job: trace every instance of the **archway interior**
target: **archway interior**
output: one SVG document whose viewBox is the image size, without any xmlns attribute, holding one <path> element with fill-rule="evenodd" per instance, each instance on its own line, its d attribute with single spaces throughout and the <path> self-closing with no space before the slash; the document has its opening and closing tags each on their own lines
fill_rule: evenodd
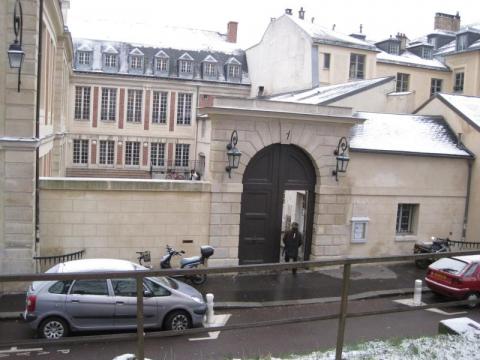
<svg viewBox="0 0 480 360">
<path fill-rule="evenodd" d="M 294 191 L 305 194 L 306 208 L 304 231 L 304 246 L 303 257 L 308 260 L 310 253 L 313 224 L 314 195 L 316 180 L 315 170 L 309 157 L 299 148 L 293 145 L 273 144 L 259 151 L 250 161 L 243 176 L 243 188 L 240 225 L 239 254 L 239 264 L 250 264 L 274 262 L 278 262 L 281 254 L 280 244 L 282 229 L 283 201 L 286 191 Z"/>
</svg>

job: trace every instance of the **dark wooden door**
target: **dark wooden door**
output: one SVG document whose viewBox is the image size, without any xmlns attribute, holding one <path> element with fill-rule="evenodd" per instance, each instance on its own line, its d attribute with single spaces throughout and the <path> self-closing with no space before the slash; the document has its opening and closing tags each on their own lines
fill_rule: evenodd
<svg viewBox="0 0 480 360">
<path fill-rule="evenodd" d="M 307 225 L 305 231 L 305 257 L 308 258 L 310 252 L 313 223 L 314 192 L 316 179 L 315 171 L 310 160 L 302 150 L 293 145 L 274 144 L 263 149 L 254 156 L 246 168 L 243 179 L 244 189 L 243 187 L 240 227 L 239 256 L 240 264 L 251 264 L 273 262 L 278 262 L 280 254 L 280 244 L 283 195 L 285 190 L 307 190 Z"/>
</svg>

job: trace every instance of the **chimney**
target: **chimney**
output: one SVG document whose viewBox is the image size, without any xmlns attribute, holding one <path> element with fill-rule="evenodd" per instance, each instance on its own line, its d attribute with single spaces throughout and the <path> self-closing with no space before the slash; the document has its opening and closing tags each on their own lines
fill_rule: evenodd
<svg viewBox="0 0 480 360">
<path fill-rule="evenodd" d="M 238 42 L 237 41 L 237 36 L 238 22 L 233 21 L 229 21 L 227 27 L 227 42 L 234 43 Z"/>
<path fill-rule="evenodd" d="M 288 8 L 285 9 L 285 14 L 290 15 L 292 15 L 292 9 Z"/>
<path fill-rule="evenodd" d="M 363 26 L 364 25 L 360 24 L 359 31 L 359 33 L 353 33 L 349 35 L 351 36 L 358 39 L 365 41 L 366 40 L 366 36 L 367 35 L 363 34 Z"/>
<path fill-rule="evenodd" d="M 400 39 L 400 53 L 404 51 L 406 48 L 408 39 L 404 33 L 397 33 L 396 37 L 399 41 Z"/>
<path fill-rule="evenodd" d="M 459 31 L 460 28 L 461 18 L 458 11 L 456 15 L 447 14 L 443 13 L 437 13 L 435 14 L 434 23 L 434 30 L 442 30 L 455 32 Z"/>
<path fill-rule="evenodd" d="M 305 12 L 302 6 L 299 11 L 299 19 L 304 20 L 305 14 Z"/>
</svg>

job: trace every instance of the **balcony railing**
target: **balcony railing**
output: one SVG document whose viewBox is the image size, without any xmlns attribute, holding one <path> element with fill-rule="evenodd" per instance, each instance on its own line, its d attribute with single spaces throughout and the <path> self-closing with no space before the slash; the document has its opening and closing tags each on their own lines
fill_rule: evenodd
<svg viewBox="0 0 480 360">
<path fill-rule="evenodd" d="M 151 164 L 150 168 L 150 172 L 152 179 L 159 179 L 182 180 L 192 180 L 192 175 L 196 173 L 198 177 L 193 180 L 199 180 L 203 177 L 205 166 L 204 162 L 199 160 L 190 160 L 186 161 L 178 160 L 164 160 L 163 162 L 157 165 Z"/>
</svg>

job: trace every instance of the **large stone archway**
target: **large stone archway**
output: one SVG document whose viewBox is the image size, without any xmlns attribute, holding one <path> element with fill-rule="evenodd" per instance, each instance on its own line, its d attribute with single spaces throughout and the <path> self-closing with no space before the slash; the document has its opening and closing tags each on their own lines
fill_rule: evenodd
<svg viewBox="0 0 480 360">
<path fill-rule="evenodd" d="M 239 253 L 239 264 L 248 264 L 278 262 L 280 254 L 280 246 L 282 215 L 282 206 L 285 190 L 296 190 L 305 191 L 307 195 L 305 238 L 305 254 L 307 259 L 309 255 L 312 235 L 314 203 L 314 195 L 316 180 L 315 170 L 311 161 L 301 149 L 294 145 L 272 144 L 258 152 L 249 162 L 243 176 L 243 189 L 240 222 Z"/>
</svg>

